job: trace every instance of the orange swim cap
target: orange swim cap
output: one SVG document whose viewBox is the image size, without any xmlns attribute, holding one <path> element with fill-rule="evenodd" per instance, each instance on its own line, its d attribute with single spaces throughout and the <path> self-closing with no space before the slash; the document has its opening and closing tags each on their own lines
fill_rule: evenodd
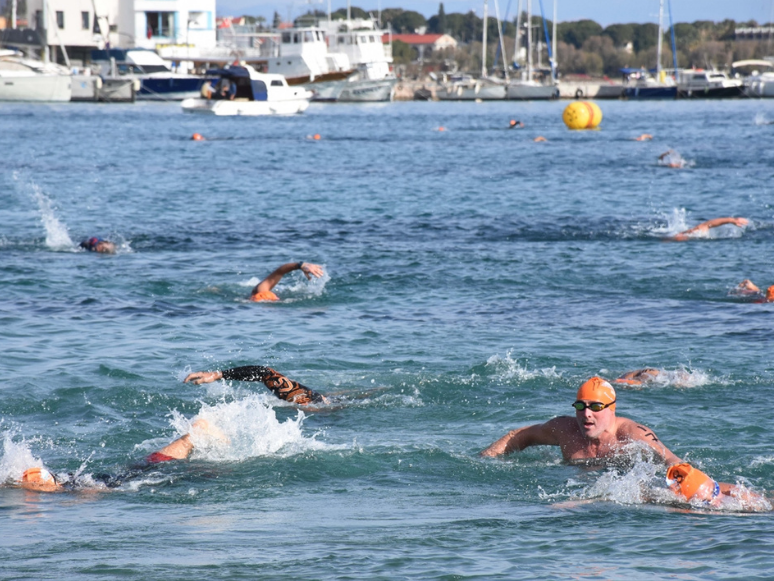
<svg viewBox="0 0 774 581">
<path fill-rule="evenodd" d="M 611 384 L 598 376 L 594 376 L 581 385 L 576 396 L 577 400 L 587 400 L 600 402 L 606 404 L 610 404 L 616 400 L 616 394 L 614 389 Z"/>
<path fill-rule="evenodd" d="M 249 299 L 254 302 L 273 301 L 280 301 L 279 297 L 271 291 L 264 291 L 257 293 L 253 294 Z"/>
<path fill-rule="evenodd" d="M 51 473 L 44 468 L 34 467 L 24 471 L 22 478 L 22 487 L 42 491 L 52 491 L 57 490 L 58 486 L 55 479 Z"/>
<path fill-rule="evenodd" d="M 719 487 L 717 483 L 706 474 L 687 463 L 683 463 L 670 466 L 666 476 L 668 481 L 675 481 L 670 486 L 672 491 L 683 496 L 688 500 L 696 499 L 706 501 L 710 501 L 719 494 Z"/>
<path fill-rule="evenodd" d="M 191 139 L 195 141 L 200 141 L 204 140 L 204 137 L 200 134 L 198 133 L 194 133 Z"/>
<path fill-rule="evenodd" d="M 774 285 L 767 287 L 766 294 L 766 301 L 769 302 L 774 302 Z"/>
</svg>

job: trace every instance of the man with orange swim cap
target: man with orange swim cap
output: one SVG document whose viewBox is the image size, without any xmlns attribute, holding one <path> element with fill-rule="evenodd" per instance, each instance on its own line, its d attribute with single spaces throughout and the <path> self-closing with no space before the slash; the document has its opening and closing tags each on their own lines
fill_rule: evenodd
<svg viewBox="0 0 774 581">
<path fill-rule="evenodd" d="M 481 452 L 481 456 L 492 457 L 509 454 L 531 446 L 546 445 L 559 446 L 565 460 L 569 462 L 586 462 L 596 459 L 609 459 L 626 454 L 625 446 L 634 442 L 641 442 L 650 448 L 669 468 L 667 478 L 673 482 L 673 491 L 687 500 L 709 501 L 715 506 L 725 494 L 745 501 L 756 501 L 762 498 L 757 494 L 726 483 L 717 483 L 701 471 L 685 463 L 660 442 L 652 430 L 627 418 L 615 417 L 616 393 L 612 385 L 604 379 L 595 376 L 583 383 L 578 390 L 574 404 L 575 418 L 564 416 L 554 418 L 544 423 L 523 427 L 511 431 Z"/>
<path fill-rule="evenodd" d="M 481 455 L 492 457 L 511 453 L 531 446 L 544 445 L 559 446 L 565 460 L 571 462 L 585 462 L 595 459 L 609 459 L 624 454 L 625 446 L 633 442 L 641 442 L 647 446 L 668 465 L 681 463 L 680 459 L 661 443 L 652 430 L 630 419 L 616 416 L 616 391 L 610 383 L 599 377 L 592 377 L 581 385 L 576 395 L 576 401 L 572 404 L 575 409 L 575 417 L 567 416 L 556 417 L 544 423 L 519 428 L 508 433 L 483 451 Z"/>
<path fill-rule="evenodd" d="M 706 235 L 712 227 L 713 228 L 728 224 L 734 225 L 740 228 L 746 227 L 749 223 L 749 219 L 743 218 L 727 217 L 723 217 L 706 221 L 696 226 L 669 237 L 664 238 L 665 241 L 687 241 L 699 235 Z"/>
<path fill-rule="evenodd" d="M 254 302 L 273 301 L 279 301 L 279 297 L 271 291 L 280 281 L 284 275 L 295 270 L 300 270 L 306 277 L 310 281 L 312 277 L 319 278 L 325 273 L 320 265 L 304 262 L 297 263 L 286 263 L 275 270 L 259 283 L 251 292 L 250 300 Z"/>
<path fill-rule="evenodd" d="M 729 292 L 729 296 L 744 297 L 756 298 L 757 299 L 751 302 L 758 303 L 763 303 L 774 302 L 774 285 L 770 286 L 766 289 L 765 293 L 749 279 L 745 279 Z"/>
</svg>

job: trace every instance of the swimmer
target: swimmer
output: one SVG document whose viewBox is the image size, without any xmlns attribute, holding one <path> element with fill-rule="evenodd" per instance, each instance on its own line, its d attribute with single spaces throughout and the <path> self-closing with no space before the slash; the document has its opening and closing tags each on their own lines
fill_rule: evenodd
<svg viewBox="0 0 774 581">
<path fill-rule="evenodd" d="M 284 376 L 271 368 L 262 366 L 244 366 L 218 371 L 211 371 L 193 372 L 184 379 L 185 384 L 189 382 L 197 384 L 210 383 L 222 379 L 242 381 L 260 381 L 278 398 L 297 405 L 305 406 L 311 404 L 326 404 L 330 401 L 320 394 L 309 388 Z"/>
<path fill-rule="evenodd" d="M 650 429 L 630 419 L 616 416 L 616 393 L 611 384 L 599 377 L 592 377 L 580 386 L 572 406 L 575 410 L 575 418 L 568 416 L 556 417 L 544 423 L 523 427 L 511 431 L 481 452 L 481 456 L 492 457 L 504 455 L 530 447 L 542 445 L 559 446 L 564 460 L 570 463 L 586 463 L 593 460 L 607 460 L 626 455 L 626 445 L 636 442 L 644 444 L 669 467 L 668 474 L 671 480 L 676 480 L 679 475 L 684 473 L 686 464 L 666 447 Z M 683 497 L 690 500 L 698 493 L 686 483 L 685 487 L 677 490 Z M 718 482 L 719 493 L 733 495 L 735 486 Z M 708 495 L 711 501 L 715 490 L 714 485 L 708 494 L 701 493 L 697 498 L 703 501 Z"/>
<path fill-rule="evenodd" d="M 191 138 L 191 140 L 196 141 L 203 141 L 206 139 L 199 133 L 194 133 Z"/>
<path fill-rule="evenodd" d="M 114 254 L 116 250 L 116 246 L 113 242 L 96 237 L 91 237 L 81 242 L 79 246 L 87 251 L 108 254 Z"/>
<path fill-rule="evenodd" d="M 509 129 L 517 129 L 524 128 L 524 123 L 518 120 L 514 120 L 512 119 L 509 124 Z"/>
<path fill-rule="evenodd" d="M 685 159 L 677 152 L 671 149 L 666 152 L 662 153 L 658 158 L 659 164 L 672 168 L 684 168 L 687 163 Z"/>
<path fill-rule="evenodd" d="M 723 217 L 706 221 L 696 226 L 669 237 L 664 238 L 665 241 L 685 241 L 695 237 L 707 236 L 710 229 L 728 224 L 734 225 L 740 228 L 746 227 L 749 223 L 749 219 L 743 218 L 727 217 Z"/>
<path fill-rule="evenodd" d="M 538 136 L 533 139 L 534 142 L 546 142 L 548 141 L 545 137 L 541 136 Z"/>
<path fill-rule="evenodd" d="M 654 381 L 660 373 L 660 370 L 653 368 L 646 368 L 628 372 L 615 379 L 614 383 L 624 384 L 638 386 Z"/>
<path fill-rule="evenodd" d="M 712 508 L 720 508 L 727 499 L 735 499 L 744 503 L 759 503 L 765 499 L 761 495 L 732 484 L 716 481 L 703 472 L 687 463 L 680 463 L 669 467 L 666 477 L 668 486 L 677 496 L 690 502 L 700 502 Z"/>
<path fill-rule="evenodd" d="M 121 485 L 125 480 L 143 473 L 153 466 L 163 462 L 186 459 L 193 452 L 192 434 L 198 437 L 207 436 L 227 444 L 229 440 L 221 430 L 203 418 L 199 418 L 192 423 L 191 432 L 185 435 L 146 457 L 143 462 L 135 466 L 129 471 L 118 476 L 103 475 L 96 475 L 95 479 L 107 488 L 115 488 Z M 73 478 L 65 479 L 58 478 L 44 467 L 32 467 L 24 471 L 19 486 L 24 489 L 40 492 L 58 492 L 76 489 L 87 489 L 78 485 Z"/>
<path fill-rule="evenodd" d="M 648 141 L 653 139 L 653 135 L 645 133 L 633 139 L 636 141 Z"/>
<path fill-rule="evenodd" d="M 755 298 L 758 299 L 752 302 L 761 303 L 774 302 L 774 285 L 768 287 L 765 293 L 749 279 L 745 279 L 729 292 L 729 295 L 734 296 Z"/>
<path fill-rule="evenodd" d="M 279 297 L 271 291 L 280 281 L 284 275 L 295 270 L 301 270 L 309 281 L 312 277 L 319 278 L 325 273 L 321 266 L 315 264 L 304 262 L 286 263 L 275 270 L 259 283 L 251 292 L 250 300 L 254 302 L 271 301 L 278 301 Z"/>
</svg>

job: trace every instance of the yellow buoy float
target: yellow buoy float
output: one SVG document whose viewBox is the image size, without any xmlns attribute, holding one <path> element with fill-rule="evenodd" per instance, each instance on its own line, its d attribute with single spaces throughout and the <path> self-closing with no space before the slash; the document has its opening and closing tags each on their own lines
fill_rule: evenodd
<svg viewBox="0 0 774 581">
<path fill-rule="evenodd" d="M 563 121 L 569 129 L 576 130 L 593 129 L 597 128 L 603 118 L 601 110 L 595 103 L 587 101 L 577 101 L 569 104 L 565 109 L 563 113 Z"/>
</svg>

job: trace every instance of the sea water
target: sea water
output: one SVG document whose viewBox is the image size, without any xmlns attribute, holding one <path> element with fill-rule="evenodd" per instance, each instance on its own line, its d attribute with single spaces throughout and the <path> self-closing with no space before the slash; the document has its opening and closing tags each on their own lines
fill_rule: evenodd
<svg viewBox="0 0 774 581">
<path fill-rule="evenodd" d="M 626 466 L 590 470 L 564 464 L 556 448 L 534 447 L 505 459 L 481 459 L 477 453 L 510 429 L 570 414 L 578 385 L 595 373 L 610 378 L 645 365 L 663 370 L 658 381 L 640 388 L 619 388 L 617 413 L 650 427 L 672 451 L 718 479 L 763 492 L 774 488 L 772 339 L 774 307 L 728 295 L 746 277 L 763 287 L 774 284 L 773 101 L 603 102 L 600 131 L 569 132 L 560 121 L 565 103 L 397 103 L 362 106 L 315 106 L 293 118 L 208 118 L 184 115 L 176 104 L 96 105 L 3 105 L 0 109 L 0 327 L 0 437 L 4 443 L 0 460 L 0 577 L 48 579 L 534 579 L 771 578 L 774 521 L 767 509 L 712 511 L 676 504 L 666 488 L 663 467 L 635 454 Z M 305 412 L 272 397 L 261 384 L 221 381 L 199 386 L 181 382 L 188 372 L 265 364 L 337 400 L 326 409 Z M 197 416 L 219 425 L 226 439 L 197 438 L 193 457 L 133 475 L 111 490 L 101 490 L 99 474 L 120 475 L 146 455 L 188 431 Z M 322 264 L 326 277 L 310 282 L 296 271 L 277 286 L 278 304 L 248 303 L 250 288 L 279 265 L 293 260 Z M 13 486 L 25 467 L 42 466 L 82 487 L 59 495 L 27 492 Z M 722 226 L 699 241 L 664 243 L 663 237 L 719 216 L 747 216 L 749 227 Z M 85 253 L 77 243 L 93 235 L 116 241 L 116 256 Z M 672 148 L 687 162 L 683 169 L 663 168 L 657 158 Z M 511 118 L 525 122 L 524 129 L 508 130 Z"/>
</svg>

